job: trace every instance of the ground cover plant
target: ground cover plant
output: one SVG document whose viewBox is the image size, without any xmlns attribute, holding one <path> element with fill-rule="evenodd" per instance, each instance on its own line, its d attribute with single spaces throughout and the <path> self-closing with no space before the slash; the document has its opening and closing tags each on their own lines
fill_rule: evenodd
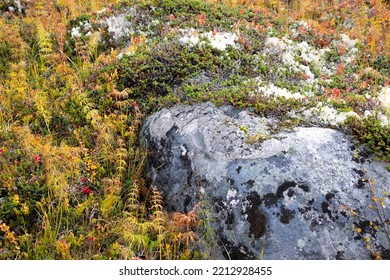
<svg viewBox="0 0 390 280">
<path fill-rule="evenodd" d="M 350 133 L 367 154 L 390 163 L 390 8 L 388 2 L 377 0 L 364 1 L 264 0 L 242 1 L 160 0 L 127 1 L 101 0 L 45 0 L 15 1 L 7 0 L 0 5 L 0 259 L 207 259 L 207 244 L 218 241 L 209 224 L 207 200 L 203 201 L 188 213 L 166 213 L 160 192 L 147 182 L 144 168 L 147 152 L 139 142 L 139 134 L 145 117 L 162 107 L 210 101 L 218 105 L 229 104 L 256 114 L 280 118 L 280 124 L 275 131 L 302 124 L 334 127 Z M 389 235 L 389 218 L 380 215 L 385 200 L 377 197 L 373 206 L 378 208 L 379 218 L 366 227 L 383 227 Z M 387 258 L 375 246 L 362 236 L 362 244 L 368 247 L 374 258 Z M 363 228 L 358 226 L 354 229 L 360 235 Z"/>
</svg>

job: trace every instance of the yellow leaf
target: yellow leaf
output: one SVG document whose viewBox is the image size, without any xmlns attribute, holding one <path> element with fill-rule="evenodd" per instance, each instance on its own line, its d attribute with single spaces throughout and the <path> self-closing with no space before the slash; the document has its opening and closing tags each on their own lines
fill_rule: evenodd
<svg viewBox="0 0 390 280">
<path fill-rule="evenodd" d="M 18 194 L 15 194 L 12 199 L 13 203 L 17 205 L 18 205 L 20 201 L 19 202 L 19 198 Z"/>
<path fill-rule="evenodd" d="M 353 215 L 357 216 L 359 214 L 353 210 L 350 210 L 350 213 Z"/>
</svg>

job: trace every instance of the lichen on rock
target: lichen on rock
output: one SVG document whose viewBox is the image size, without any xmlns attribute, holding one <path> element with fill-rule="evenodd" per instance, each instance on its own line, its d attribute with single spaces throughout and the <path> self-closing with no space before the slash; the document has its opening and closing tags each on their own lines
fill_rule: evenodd
<svg viewBox="0 0 390 280">
<path fill-rule="evenodd" d="M 250 259 L 264 251 L 263 259 L 334 259 L 340 257 L 340 251 L 344 259 L 368 259 L 368 252 L 361 244 L 352 228 L 356 222 L 346 209 L 353 209 L 364 214 L 367 219 L 374 219 L 375 211 L 364 209 L 370 202 L 368 185 L 361 186 L 363 177 L 374 179 L 377 185 L 388 191 L 389 173 L 382 172 L 385 163 L 369 159 L 363 163 L 355 162 L 352 140 L 345 134 L 334 129 L 315 127 L 297 127 L 292 130 L 271 134 L 270 129 L 276 120 L 253 116 L 228 106 L 218 108 L 209 103 L 191 106 L 179 106 L 162 110 L 148 118 L 143 129 L 143 139 L 152 152 L 147 165 L 152 184 L 157 186 L 162 193 L 168 210 L 188 211 L 201 200 L 208 199 L 211 203 L 212 220 L 220 241 L 220 248 L 213 250 L 213 258 L 236 258 Z M 269 139 L 256 144 L 246 142 L 246 134 L 241 131 L 244 125 L 248 133 L 269 134 Z M 374 232 L 369 237 L 379 242 Z M 185 158 L 182 154 L 185 146 Z M 384 248 L 390 244 L 383 243 Z"/>
</svg>

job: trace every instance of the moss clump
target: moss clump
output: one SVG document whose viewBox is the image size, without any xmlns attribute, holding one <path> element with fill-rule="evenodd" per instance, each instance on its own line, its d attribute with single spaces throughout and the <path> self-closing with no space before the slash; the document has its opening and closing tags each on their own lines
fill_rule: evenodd
<svg viewBox="0 0 390 280">
<path fill-rule="evenodd" d="M 9 58 L 11 55 L 11 49 L 9 45 L 5 42 L 0 42 L 0 77 L 8 72 L 9 68 L 8 69 L 9 62 Z"/>
<path fill-rule="evenodd" d="M 388 162 L 390 161 L 390 127 L 382 125 L 380 120 L 374 115 L 371 115 L 366 118 L 362 119 L 358 119 L 355 117 L 349 117 L 346 122 L 346 126 L 359 141 L 365 144 L 368 151 L 377 155 L 379 158 Z"/>
<path fill-rule="evenodd" d="M 115 68 L 118 72 L 119 77 L 118 84 L 118 88 L 129 88 L 132 90 L 134 97 L 142 97 L 145 93 L 156 96 L 162 96 L 167 94 L 172 88 L 181 84 L 184 80 L 194 76 L 201 70 L 212 70 L 217 62 L 210 49 L 199 49 L 196 51 L 189 50 L 187 46 L 183 46 L 177 42 L 171 42 L 169 43 L 161 43 L 153 49 L 145 49 L 137 54 L 125 56 Z"/>
<path fill-rule="evenodd" d="M 374 62 L 373 60 L 373 65 L 375 69 L 376 69 L 384 75 L 388 75 L 390 72 L 390 59 L 389 55 L 382 54 L 375 58 Z"/>
</svg>

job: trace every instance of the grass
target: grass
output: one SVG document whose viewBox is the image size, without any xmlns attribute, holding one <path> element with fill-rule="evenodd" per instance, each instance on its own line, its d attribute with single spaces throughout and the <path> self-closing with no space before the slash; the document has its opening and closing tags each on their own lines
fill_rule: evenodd
<svg viewBox="0 0 390 280">
<path fill-rule="evenodd" d="M 145 117 L 163 106 L 211 101 L 219 105 L 231 104 L 239 108 L 252 108 L 255 114 L 278 117 L 285 121 L 280 129 L 292 122 L 295 126 L 303 120 L 286 118 L 286 112 L 298 112 L 314 107 L 321 101 L 340 111 L 355 111 L 362 119 L 348 119 L 342 128 L 350 132 L 373 153 L 385 161 L 390 162 L 389 125 L 381 125 L 378 116 L 390 113 L 372 100 L 382 88 L 389 85 L 390 25 L 390 9 L 383 1 L 261 1 L 146 0 L 142 1 L 87 0 L 32 0 L 22 1 L 23 11 L 10 12 L 8 3 L 0 6 L 0 259 L 184 259 L 207 258 L 207 251 L 200 253 L 215 237 L 208 224 L 207 200 L 187 213 L 169 213 L 164 210 L 163 200 L 157 189 L 149 185 L 144 168 L 147 153 L 139 143 L 138 137 Z M 324 78 L 318 65 L 309 62 L 319 86 L 306 85 L 302 68 L 286 67 L 278 54 L 264 55 L 267 37 L 282 38 L 292 36 L 295 43 L 307 42 L 317 50 L 329 48 L 324 57 L 326 64 L 334 64 L 338 71 Z M 239 34 L 235 47 L 229 46 L 223 51 L 214 48 L 208 39 L 203 38 L 203 45 L 190 48 L 179 43 L 177 30 L 195 27 L 197 34 L 232 32 Z M 134 28 L 130 36 L 114 41 L 108 25 L 101 22 L 112 16 L 128 11 L 135 4 L 135 15 L 127 19 Z M 301 100 L 266 95 L 258 89 L 257 77 L 295 93 L 311 90 L 313 94 Z M 339 42 L 341 32 L 359 40 L 353 62 L 345 63 L 347 47 Z M 364 119 L 364 111 L 376 112 Z M 301 54 L 297 52 L 294 57 L 301 59 Z M 309 25 L 296 24 L 301 20 Z M 149 5 L 158 7 L 151 11 Z"/>
</svg>

